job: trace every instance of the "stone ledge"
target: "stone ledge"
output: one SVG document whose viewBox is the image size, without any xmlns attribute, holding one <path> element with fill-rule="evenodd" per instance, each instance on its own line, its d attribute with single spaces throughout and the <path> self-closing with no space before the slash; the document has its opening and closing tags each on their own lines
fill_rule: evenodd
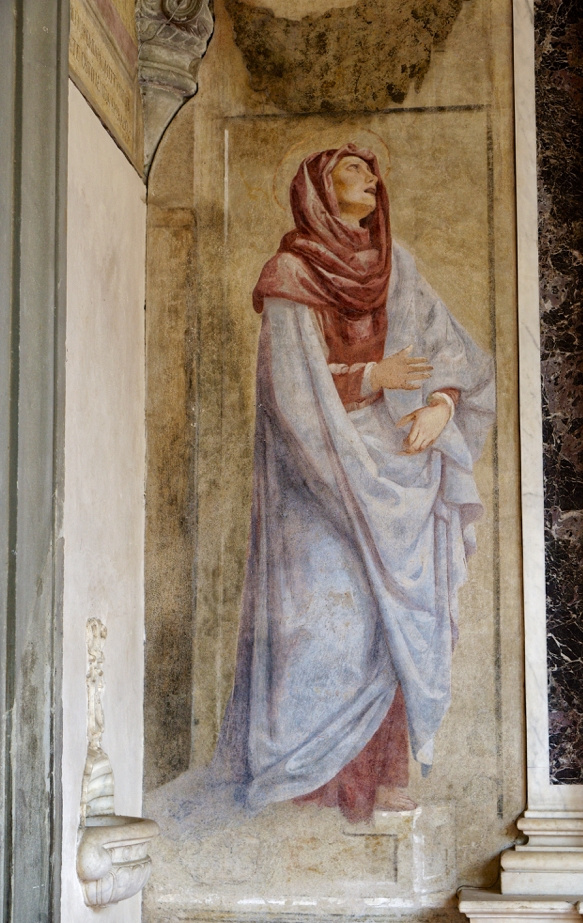
<svg viewBox="0 0 583 923">
<path fill-rule="evenodd" d="M 512 923 L 512 921 L 528 921 L 528 923 L 549 923 L 556 920 L 566 923 L 581 923 L 581 908 L 580 897 L 576 896 L 551 897 L 544 895 L 510 895 L 470 889 L 461 889 L 459 893 L 459 910 L 472 921 L 478 920 L 482 923 Z"/>
</svg>

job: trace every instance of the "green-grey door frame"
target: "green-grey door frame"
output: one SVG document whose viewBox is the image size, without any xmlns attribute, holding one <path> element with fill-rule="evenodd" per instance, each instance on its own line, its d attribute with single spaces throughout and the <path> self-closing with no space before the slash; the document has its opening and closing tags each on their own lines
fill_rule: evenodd
<svg viewBox="0 0 583 923">
<path fill-rule="evenodd" d="M 62 597 L 63 556 L 61 520 L 63 488 L 65 333 L 65 251 L 68 43 L 69 0 L 0 0 L 0 823 L 3 831 L 0 858 L 0 919 L 5 923 L 42 923 L 59 920 L 62 728 L 61 723 Z"/>
</svg>

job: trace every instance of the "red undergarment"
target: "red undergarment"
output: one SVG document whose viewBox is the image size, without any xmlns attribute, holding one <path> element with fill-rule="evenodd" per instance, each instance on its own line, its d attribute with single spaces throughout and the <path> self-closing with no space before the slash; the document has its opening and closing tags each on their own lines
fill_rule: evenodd
<svg viewBox="0 0 583 923">
<path fill-rule="evenodd" d="M 367 821 L 373 813 L 378 786 L 407 787 L 409 778 L 409 744 L 406 713 L 403 695 L 399 685 L 396 691 L 392 705 L 377 731 L 359 754 L 352 760 L 329 782 L 307 795 L 294 799 L 296 803 L 314 803 L 327 807 L 339 807 L 343 814 L 351 823 Z"/>
</svg>

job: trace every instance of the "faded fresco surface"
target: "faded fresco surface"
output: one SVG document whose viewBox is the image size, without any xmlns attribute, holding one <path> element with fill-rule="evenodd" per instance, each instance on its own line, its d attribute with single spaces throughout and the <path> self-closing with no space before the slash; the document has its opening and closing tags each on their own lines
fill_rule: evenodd
<svg viewBox="0 0 583 923">
<path fill-rule="evenodd" d="M 216 30 L 200 72 L 200 94 L 184 108 L 164 139 L 151 171 L 149 193 L 148 339 L 149 373 L 147 780 L 152 792 L 148 809 L 167 826 L 145 906 L 150 921 L 171 912 L 390 913 L 419 909 L 454 916 L 454 890 L 460 884 L 489 885 L 495 855 L 514 838 L 513 822 L 523 806 L 521 751 L 521 669 L 510 17 L 509 3 L 480 0 L 414 8 L 398 3 L 399 43 L 383 3 L 312 3 L 309 10 L 230 0 L 215 7 Z M 294 225 L 335 258 L 333 267 L 297 251 L 297 239 L 287 239 L 282 258 L 261 271 Z M 350 164 L 362 173 L 363 210 L 351 224 L 350 180 L 339 175 Z M 382 55 L 367 52 L 383 6 Z M 400 527 L 388 532 L 395 494 L 399 494 Z M 303 162 L 294 208 L 289 207 L 289 187 Z M 343 309 L 323 319 L 327 298 Z"/>
</svg>

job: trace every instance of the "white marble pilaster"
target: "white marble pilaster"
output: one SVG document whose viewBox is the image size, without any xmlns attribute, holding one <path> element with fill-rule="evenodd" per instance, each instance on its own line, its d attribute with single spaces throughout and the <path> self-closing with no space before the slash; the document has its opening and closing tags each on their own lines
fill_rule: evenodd
<svg viewBox="0 0 583 923">
<path fill-rule="evenodd" d="M 521 459 L 526 688 L 528 809 L 520 828 L 531 837 L 546 829 L 547 847 L 556 833 L 556 846 L 560 846 L 565 823 L 571 817 L 577 827 L 583 814 L 583 785 L 550 785 L 549 756 L 546 608 L 545 603 L 544 512 L 541 395 L 537 188 L 534 62 L 534 19 L 533 0 L 514 0 L 514 46 L 518 277 Z M 555 826 L 546 822 L 557 817 Z"/>
<path fill-rule="evenodd" d="M 580 920 L 583 885 L 583 785 L 554 785 L 550 784 L 544 534 L 544 494 L 543 490 L 538 249 L 538 238 L 533 0 L 514 0 L 514 55 L 518 291 L 519 321 L 520 416 L 525 644 L 528 808 L 517 824 L 529 841 L 501 854 L 501 893 L 461 890 L 459 909 L 473 921 L 507 921 Z"/>
</svg>

